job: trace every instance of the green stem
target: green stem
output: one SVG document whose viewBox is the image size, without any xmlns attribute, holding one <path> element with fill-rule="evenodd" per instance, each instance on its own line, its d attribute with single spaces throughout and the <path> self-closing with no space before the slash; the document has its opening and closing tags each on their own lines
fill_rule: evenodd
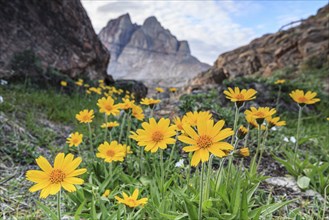
<svg viewBox="0 0 329 220">
<path fill-rule="evenodd" d="M 109 164 L 109 168 L 110 176 L 113 177 L 113 167 L 112 162 Z"/>
<path fill-rule="evenodd" d="M 263 141 L 261 144 L 260 155 L 258 160 L 257 167 L 258 168 L 261 162 L 262 156 L 264 151 L 265 143 L 266 140 L 268 135 L 268 124 L 267 124 L 265 133 Z"/>
<path fill-rule="evenodd" d="M 297 152 L 299 140 L 300 127 L 301 123 L 302 111 L 302 107 L 298 105 L 299 107 L 298 121 L 297 126 L 296 142 L 295 148 L 294 151 L 295 155 Z"/>
<path fill-rule="evenodd" d="M 215 191 L 218 191 L 220 182 L 221 182 L 220 178 L 221 168 L 222 168 L 224 163 L 226 159 L 227 158 L 223 158 L 220 163 L 219 167 L 217 171 L 217 173 L 215 185 L 216 187 L 215 186 Z"/>
<path fill-rule="evenodd" d="M 123 129 L 125 124 L 126 116 L 127 115 L 125 112 L 121 123 L 119 138 L 119 143 L 121 143 L 122 133 L 123 135 Z"/>
<path fill-rule="evenodd" d="M 163 199 L 164 191 L 164 170 L 163 155 L 163 151 L 161 148 L 160 153 L 160 160 L 161 176 L 161 193 Z"/>
<path fill-rule="evenodd" d="M 203 195 L 203 187 L 204 183 L 203 185 L 204 171 L 204 163 L 200 162 L 202 163 L 201 168 L 200 184 L 200 194 L 199 203 L 198 216 L 198 220 L 202 220 L 202 211 Z"/>
<path fill-rule="evenodd" d="M 139 164 L 140 172 L 141 177 L 143 174 L 143 152 L 144 148 L 142 147 L 140 147 L 140 161 L 139 159 L 140 166 Z"/>
<path fill-rule="evenodd" d="M 208 162 L 208 167 L 206 181 L 204 193 L 205 197 L 205 201 L 206 200 L 209 198 L 210 184 L 210 178 L 212 174 L 212 165 L 213 155 L 210 155 L 210 158 Z"/>
<path fill-rule="evenodd" d="M 60 190 L 57 195 L 57 207 L 58 211 L 57 209 L 58 213 L 58 219 L 61 220 L 61 205 L 60 207 L 61 203 L 61 190 Z"/>
<path fill-rule="evenodd" d="M 247 144 L 249 136 L 250 130 L 249 131 L 250 127 L 250 125 L 248 122 L 247 130 L 248 128 L 248 132 L 245 138 L 244 145 L 244 147 L 247 147 Z"/>
<path fill-rule="evenodd" d="M 150 117 L 148 118 L 152 118 L 154 114 L 154 112 L 155 104 L 151 109 L 150 107 L 151 112 L 150 110 Z"/>
<path fill-rule="evenodd" d="M 258 124 L 258 142 L 255 155 L 254 156 L 252 160 L 251 167 L 250 165 L 251 172 L 254 172 L 255 165 L 256 159 L 257 161 L 257 156 L 259 152 L 260 144 L 260 138 L 261 130 L 261 126 L 262 125 Z M 256 173 L 257 169 L 257 167 L 255 171 Z"/>
<path fill-rule="evenodd" d="M 130 139 L 129 137 L 131 128 L 131 116 L 132 115 L 128 114 L 127 119 L 127 123 L 128 123 L 127 127 L 126 142 L 127 146 L 128 145 L 128 140 L 130 143 Z M 130 144 L 129 142 L 129 146 Z"/>
<path fill-rule="evenodd" d="M 175 142 L 172 148 L 171 153 L 169 159 L 169 164 L 168 162 L 167 171 L 170 167 L 171 161 L 172 161 L 173 155 L 174 154 L 176 145 L 177 139 L 178 136 L 176 134 L 175 141 Z"/>
<path fill-rule="evenodd" d="M 235 134 L 236 136 L 236 129 L 238 121 L 239 115 L 239 109 L 236 103 L 235 104 L 235 111 L 234 126 L 233 128 L 234 134 L 232 137 L 231 141 L 231 145 L 233 145 Z"/>
<path fill-rule="evenodd" d="M 276 108 L 278 112 L 279 109 L 279 103 L 281 92 L 281 85 L 279 85 L 279 89 L 276 103 Z"/>
<path fill-rule="evenodd" d="M 187 185 L 189 186 L 189 183 L 191 171 L 191 153 L 189 153 L 189 157 L 190 161 L 188 166 L 187 175 L 187 179 L 186 177 L 187 181 Z"/>
<path fill-rule="evenodd" d="M 299 105 L 298 104 L 299 109 L 298 118 L 297 127 L 296 142 L 294 150 L 294 159 L 295 167 L 297 167 L 296 164 L 297 152 L 299 144 L 298 145 L 299 141 L 299 136 L 301 123 L 302 111 L 302 107 Z"/>
<path fill-rule="evenodd" d="M 90 152 L 93 153 L 93 146 L 92 135 L 90 123 L 88 123 L 89 138 L 90 146 Z"/>
<path fill-rule="evenodd" d="M 104 139 L 104 141 L 106 141 L 108 128 L 107 127 L 103 130 L 105 130 Z M 108 115 L 106 114 L 104 114 L 105 122 L 106 125 L 108 121 Z"/>
</svg>

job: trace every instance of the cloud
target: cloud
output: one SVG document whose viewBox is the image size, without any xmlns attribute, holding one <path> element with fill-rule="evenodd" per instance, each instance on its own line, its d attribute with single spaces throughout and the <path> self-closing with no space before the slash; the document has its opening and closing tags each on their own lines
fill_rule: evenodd
<svg viewBox="0 0 329 220">
<path fill-rule="evenodd" d="M 203 62 L 212 63 L 215 61 L 219 54 L 247 43 L 255 36 L 252 29 L 242 27 L 233 21 L 229 14 L 238 13 L 240 5 L 233 1 L 221 1 L 220 4 L 216 1 L 124 1 L 81 1 L 89 15 L 95 30 L 98 33 L 106 24 L 111 19 L 116 18 L 125 13 L 129 13 L 133 22 L 142 24 L 147 17 L 155 15 L 161 24 L 180 40 L 186 40 L 189 42 L 192 54 Z"/>
<path fill-rule="evenodd" d="M 235 0 L 215 1 L 121 1 L 117 0 L 105 1 L 100 1 L 82 0 L 82 3 L 86 10 L 92 22 L 94 28 L 97 33 L 105 26 L 110 19 L 114 19 L 125 13 L 129 13 L 133 23 L 142 24 L 147 17 L 156 16 L 164 28 L 169 29 L 172 34 L 176 36 L 178 40 L 186 40 L 189 42 L 192 54 L 200 60 L 207 63 L 212 64 L 220 54 L 246 44 L 256 37 L 258 37 L 266 32 L 273 32 L 278 30 L 279 25 L 283 25 L 301 16 L 305 11 L 302 4 L 291 2 L 282 9 L 281 4 L 276 4 L 271 1 L 239 1 Z"/>
</svg>

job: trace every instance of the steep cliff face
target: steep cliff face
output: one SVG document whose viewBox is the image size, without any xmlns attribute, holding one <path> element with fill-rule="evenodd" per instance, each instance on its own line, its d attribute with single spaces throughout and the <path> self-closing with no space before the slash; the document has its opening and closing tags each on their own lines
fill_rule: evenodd
<svg viewBox="0 0 329 220">
<path fill-rule="evenodd" d="M 210 69 L 199 74 L 189 83 L 192 85 L 201 85 L 215 83 L 221 83 L 223 79 L 253 74 L 257 72 L 264 75 L 270 75 L 274 70 L 285 67 L 297 67 L 304 62 L 312 58 L 321 59 L 325 62 L 329 62 L 329 5 L 319 9 L 318 14 L 302 21 L 299 25 L 287 30 L 278 31 L 277 33 L 265 35 L 252 41 L 247 45 L 221 55 L 218 58 Z"/>
<path fill-rule="evenodd" d="M 106 70 L 110 56 L 106 49 L 99 40 L 93 29 L 90 21 L 86 13 L 79 0 L 72 0 L 68 1 L 64 0 L 38 1 L 30 0 L 31 1 L 12 0 L 8 1 L 0 1 L 0 21 L 1 25 L 0 32 L 0 77 L 7 77 L 16 76 L 21 73 L 12 70 L 11 66 L 13 58 L 18 54 L 23 54 L 26 50 L 30 52 L 25 54 L 34 54 L 40 61 L 41 68 L 45 69 L 50 67 L 54 68 L 71 77 L 83 77 L 91 79 L 104 78 L 106 75 Z"/>
<path fill-rule="evenodd" d="M 167 85 L 178 85 L 183 84 L 189 79 L 197 75 L 196 74 L 209 68 L 210 66 L 199 61 L 191 55 L 188 43 L 187 41 L 178 41 L 176 37 L 171 34 L 169 30 L 163 28 L 157 19 L 153 16 L 146 19 L 142 25 L 132 24 L 129 14 L 125 14 L 116 19 L 109 21 L 107 25 L 103 28 L 99 34 L 101 40 L 111 53 L 112 58 L 108 68 L 108 73 L 119 79 L 134 79 L 141 80 L 149 84 L 156 83 Z"/>
</svg>

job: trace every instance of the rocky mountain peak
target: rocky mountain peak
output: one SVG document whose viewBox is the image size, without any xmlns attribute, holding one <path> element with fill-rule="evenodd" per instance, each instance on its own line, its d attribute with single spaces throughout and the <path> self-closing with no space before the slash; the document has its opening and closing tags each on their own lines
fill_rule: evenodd
<svg viewBox="0 0 329 220">
<path fill-rule="evenodd" d="M 329 45 L 328 41 L 329 37 L 329 21 L 328 17 L 329 11 L 329 4 L 318 10 L 317 14 L 308 18 L 293 22 L 284 26 L 275 33 L 267 34 L 253 40 L 247 45 L 238 48 L 228 52 L 221 54 L 210 69 L 201 73 L 188 83 L 195 88 L 208 84 L 219 84 L 225 79 L 254 74 L 257 73 L 266 76 L 271 75 L 275 70 L 287 67 L 298 69 L 304 63 L 313 59 L 319 62 L 329 63 Z M 289 26 L 294 23 L 293 27 Z"/>
<path fill-rule="evenodd" d="M 199 72 L 207 69 L 209 65 L 202 63 L 192 56 L 190 50 L 189 45 L 187 41 L 180 41 L 166 29 L 164 28 L 155 16 L 148 17 L 142 25 L 132 24 L 130 18 L 129 14 L 125 14 L 116 19 L 110 20 L 105 28 L 103 28 L 99 34 L 99 38 L 111 53 L 112 59 L 108 69 L 108 74 L 113 74 L 115 78 L 136 79 L 146 81 L 157 81 L 181 83 L 194 76 Z"/>
</svg>

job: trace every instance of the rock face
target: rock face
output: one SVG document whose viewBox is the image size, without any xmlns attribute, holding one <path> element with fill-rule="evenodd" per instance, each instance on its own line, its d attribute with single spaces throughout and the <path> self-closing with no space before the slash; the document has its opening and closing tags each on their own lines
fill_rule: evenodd
<svg viewBox="0 0 329 220">
<path fill-rule="evenodd" d="M 134 79 L 141 80 L 149 84 L 162 82 L 171 86 L 182 84 L 192 77 L 196 76 L 196 74 L 209 68 L 210 66 L 199 61 L 191 55 L 189 46 L 187 41 L 178 41 L 176 37 L 171 34 L 169 30 L 163 28 L 157 19 L 153 16 L 146 19 L 142 25 L 132 24 L 129 14 L 125 14 L 116 19 L 109 21 L 107 25 L 103 28 L 99 34 L 99 38 L 111 53 L 112 58 L 108 68 L 108 73 L 119 79 Z"/>
<path fill-rule="evenodd" d="M 32 1 L 11 0 L 9 1 L 0 1 L 0 21 L 1 25 L 0 32 L 0 78 L 6 78 L 14 76 L 19 77 L 19 72 L 12 71 L 12 62 L 15 56 L 20 55 L 20 59 L 30 59 L 21 55 L 32 54 L 40 61 L 39 65 L 42 69 L 53 68 L 71 77 L 79 77 L 92 79 L 103 78 L 106 76 L 106 71 L 110 56 L 107 50 L 102 44 L 94 31 L 87 14 L 79 0 L 70 0 Z"/>
<path fill-rule="evenodd" d="M 306 61 L 313 58 L 321 60 L 324 62 L 329 62 L 329 5 L 319 9 L 318 14 L 302 21 L 299 25 L 286 30 L 279 31 L 273 34 L 267 34 L 252 41 L 247 45 L 221 55 L 218 58 L 210 69 L 201 73 L 190 82 L 191 85 L 196 87 L 200 85 L 209 84 L 216 84 L 221 83 L 223 79 L 259 73 L 263 75 L 270 75 L 274 70 L 285 67 L 297 67 Z"/>
</svg>

